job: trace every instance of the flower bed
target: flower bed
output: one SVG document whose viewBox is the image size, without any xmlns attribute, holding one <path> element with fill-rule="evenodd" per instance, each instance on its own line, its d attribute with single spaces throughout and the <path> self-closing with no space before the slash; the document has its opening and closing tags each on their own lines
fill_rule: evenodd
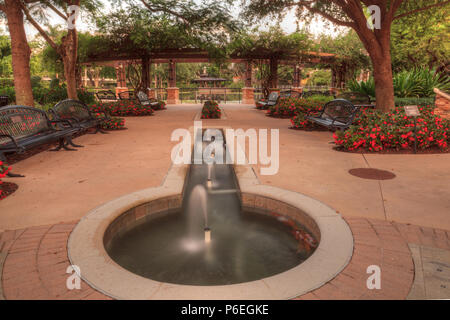
<svg viewBox="0 0 450 320">
<path fill-rule="evenodd" d="M 106 103 L 101 103 L 90 105 L 90 107 L 92 112 L 99 112 L 104 111 L 110 114 L 108 115 L 121 117 L 126 116 L 148 116 L 153 114 L 154 110 L 149 106 L 143 106 L 137 102 L 133 100 L 119 100 L 121 101 Z"/>
<path fill-rule="evenodd" d="M 275 106 L 270 106 L 266 113 L 269 116 L 281 118 L 290 118 L 294 117 L 298 114 L 305 114 L 312 110 L 319 110 L 323 107 L 324 103 L 315 101 L 298 98 L 280 98 L 278 102 Z"/>
<path fill-rule="evenodd" d="M 363 109 L 355 120 L 353 125 L 347 131 L 338 131 L 334 133 L 334 139 L 336 144 L 341 150 L 350 151 L 364 151 L 377 152 L 385 150 L 412 150 L 414 147 L 414 119 L 406 116 L 403 107 L 397 107 L 390 112 L 386 113 L 374 110 Z M 450 137 L 450 122 L 438 116 L 434 115 L 432 106 L 420 106 L 421 116 L 417 118 L 417 150 L 423 150 L 436 147 L 442 151 L 447 151 Z"/>
<path fill-rule="evenodd" d="M 105 130 L 121 130 L 125 129 L 125 119 L 120 117 L 112 117 L 108 119 L 107 119 L 101 123 L 101 128 Z"/>
<path fill-rule="evenodd" d="M 221 115 L 221 111 L 219 107 L 217 102 L 209 100 L 205 102 L 203 106 L 202 111 L 201 119 L 220 119 Z"/>
<path fill-rule="evenodd" d="M 156 111 L 161 110 L 165 110 L 168 109 L 164 106 L 166 106 L 166 103 L 165 102 L 161 100 L 157 100 L 158 104 L 158 105 L 151 107 Z"/>
<path fill-rule="evenodd" d="M 266 100 L 267 99 L 262 99 L 256 102 L 256 109 L 262 110 L 266 110 L 267 108 L 267 106 L 260 103 L 261 102 L 265 102 Z"/>
<path fill-rule="evenodd" d="M 1 180 L 3 178 L 7 175 L 10 170 L 10 167 L 5 164 L 5 163 L 0 160 L 0 185 L 3 183 Z M 3 193 L 2 189 L 0 187 L 0 200 L 7 196 L 1 193 Z"/>
</svg>

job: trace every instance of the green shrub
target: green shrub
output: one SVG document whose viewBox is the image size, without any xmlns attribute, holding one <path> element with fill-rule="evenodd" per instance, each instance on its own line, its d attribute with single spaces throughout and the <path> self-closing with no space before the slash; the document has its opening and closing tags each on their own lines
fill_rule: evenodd
<svg viewBox="0 0 450 320">
<path fill-rule="evenodd" d="M 216 101 L 208 100 L 209 101 L 205 101 L 205 102 L 202 109 L 202 114 L 201 118 L 204 119 L 219 119 L 221 116 L 221 111 Z"/>
<path fill-rule="evenodd" d="M 370 96 L 371 97 L 375 97 L 375 83 L 373 77 L 365 81 L 357 82 L 359 81 L 354 80 L 347 83 L 347 87 L 349 91 L 362 93 Z"/>
<path fill-rule="evenodd" d="M 77 92 L 78 100 L 79 100 L 86 104 L 86 105 L 93 104 L 97 101 L 93 92 L 90 92 L 85 89 L 78 89 Z"/>
<path fill-rule="evenodd" d="M 153 109 L 149 106 L 144 106 L 138 103 L 134 100 L 121 100 L 115 102 L 94 104 L 90 105 L 91 111 L 95 113 L 95 112 L 99 112 L 103 111 L 108 113 L 109 115 L 114 116 L 122 117 L 123 116 L 146 116 L 151 115 L 154 113 Z"/>
<path fill-rule="evenodd" d="M 316 102 L 308 99 L 294 98 L 280 98 L 275 106 L 270 106 L 266 112 L 267 115 L 275 117 L 284 118 L 291 118 L 295 116 L 299 113 L 306 113 L 311 110 L 321 109 L 325 103 L 321 102 Z"/>
<path fill-rule="evenodd" d="M 412 117 L 407 117 L 402 107 L 397 107 L 393 110 L 385 113 L 377 110 L 365 109 L 361 111 L 350 128 L 345 131 L 337 131 L 334 135 L 335 143 L 343 149 L 348 151 L 363 150 L 375 152 L 390 149 L 398 150 L 403 149 L 412 149 L 414 145 L 414 121 Z M 440 117 L 433 114 L 431 107 L 420 107 L 421 116 L 417 118 L 417 149 L 424 149 L 435 147 L 444 150 L 448 149 L 450 133 L 450 121 L 445 120 Z"/>
<path fill-rule="evenodd" d="M 12 104 L 15 102 L 15 91 L 14 86 L 7 86 L 3 87 L 0 87 L 0 95 L 4 95 L 9 96 L 9 103 Z"/>
<path fill-rule="evenodd" d="M 394 75 L 393 80 L 394 92 L 395 96 L 403 98 L 408 97 L 430 97 L 434 96 L 433 88 L 437 88 L 443 91 L 450 91 L 450 77 L 445 74 L 436 73 L 435 69 L 418 68 L 413 70 L 405 70 Z M 375 98 L 375 86 L 374 79 L 370 78 L 368 81 L 364 82 L 351 81 L 348 83 L 348 87 L 351 91 L 364 93 Z"/>
<path fill-rule="evenodd" d="M 14 87 L 14 80 L 10 78 L 0 78 L 0 87 Z"/>
<path fill-rule="evenodd" d="M 41 86 L 41 77 L 39 76 L 31 76 L 31 84 L 32 88 L 39 87 Z"/>
<path fill-rule="evenodd" d="M 395 105 L 398 106 L 414 105 L 425 106 L 433 106 L 434 104 L 435 99 L 434 97 L 424 98 L 403 98 L 395 97 Z"/>
</svg>

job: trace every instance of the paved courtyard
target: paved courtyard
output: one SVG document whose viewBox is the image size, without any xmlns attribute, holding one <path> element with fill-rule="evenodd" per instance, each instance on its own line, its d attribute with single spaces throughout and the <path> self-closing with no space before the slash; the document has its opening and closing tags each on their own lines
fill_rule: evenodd
<svg viewBox="0 0 450 320">
<path fill-rule="evenodd" d="M 280 171 L 274 176 L 259 175 L 259 166 L 253 166 L 261 183 L 299 192 L 323 202 L 341 213 L 351 227 L 355 240 L 354 254 L 351 262 L 343 272 L 324 286 L 301 298 L 330 298 L 357 299 L 386 298 L 390 299 L 417 298 L 450 298 L 450 154 L 424 155 L 403 155 L 355 154 L 333 151 L 331 132 L 310 132 L 290 130 L 290 120 L 269 118 L 251 105 L 222 105 L 227 119 L 203 121 L 209 125 L 218 124 L 236 129 L 263 128 L 280 130 Z M 13 171 L 27 176 L 21 179 L 4 179 L 20 184 L 17 192 L 0 202 L 0 270 L 2 274 L 1 295 L 8 299 L 45 298 L 107 298 L 85 284 L 80 292 L 66 292 L 65 285 L 67 262 L 66 241 L 71 229 L 88 211 L 110 200 L 132 192 L 161 184 L 171 164 L 170 157 L 171 149 L 177 143 L 169 141 L 172 131 L 178 128 L 189 128 L 200 110 L 200 105 L 168 106 L 168 110 L 156 112 L 154 116 L 138 118 L 126 117 L 127 130 L 115 132 L 105 135 L 84 135 L 74 141 L 85 146 L 76 152 L 43 152 L 13 165 Z M 347 173 L 352 168 L 375 168 L 393 172 L 397 178 L 382 181 L 361 179 Z M 368 290 L 365 285 L 367 265 L 381 265 L 383 281 L 381 290 Z"/>
</svg>

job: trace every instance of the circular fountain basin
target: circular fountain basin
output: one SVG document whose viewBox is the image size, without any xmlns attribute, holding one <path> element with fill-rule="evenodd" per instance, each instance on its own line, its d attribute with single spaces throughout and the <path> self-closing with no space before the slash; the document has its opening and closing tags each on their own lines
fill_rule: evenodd
<svg viewBox="0 0 450 320">
<path fill-rule="evenodd" d="M 136 274 L 152 280 L 168 283 L 188 285 L 200 285 L 204 286 L 236 284 L 266 278 L 286 271 L 302 263 L 314 252 L 316 241 L 303 226 L 298 225 L 295 221 L 282 216 L 274 217 L 267 211 L 247 210 L 240 212 L 228 211 L 226 215 L 211 213 L 208 220 L 210 229 L 206 235 L 206 242 L 202 218 L 192 221 L 187 214 L 180 210 L 166 211 L 150 215 L 133 223 L 109 237 L 105 243 L 106 250 L 111 258 L 122 267 Z M 313 242 L 311 246 L 303 240 L 304 236 Z"/>
<path fill-rule="evenodd" d="M 156 230 L 160 226 L 168 223 L 182 207 L 182 183 L 173 181 L 170 175 L 162 187 L 148 189 L 130 194 L 112 201 L 93 210 L 80 221 L 70 236 L 68 246 L 68 253 L 71 263 L 80 267 L 82 279 L 99 291 L 114 298 L 121 299 L 290 299 L 304 294 L 321 286 L 336 276 L 349 263 L 353 249 L 353 240 L 350 229 L 342 217 L 329 207 L 318 201 L 298 193 L 259 184 L 247 184 L 244 177 L 240 180 L 241 198 L 243 211 L 249 213 L 248 223 L 239 232 L 240 240 L 232 240 L 239 244 L 246 240 L 245 230 L 253 225 L 255 234 L 261 238 L 261 234 L 273 232 L 273 234 L 284 239 L 267 249 L 266 253 L 260 248 L 264 245 L 256 242 L 239 252 L 239 246 L 233 246 L 230 270 L 241 270 L 243 275 L 230 273 L 223 281 L 219 279 L 218 270 L 212 270 L 216 273 L 209 278 L 212 282 L 198 281 L 207 277 L 193 277 L 183 270 L 172 272 L 172 278 L 166 277 L 160 272 L 142 273 L 123 262 L 113 259 L 115 247 L 114 242 L 123 240 L 140 228 Z M 284 223 L 266 215 L 274 212 L 284 218 L 294 220 L 315 238 L 319 245 L 310 256 L 290 256 L 288 264 L 278 264 L 275 269 L 269 265 L 274 262 L 265 258 L 272 255 L 278 258 L 285 257 L 286 252 L 294 253 L 292 236 Z M 157 258 L 157 252 L 172 251 L 169 243 L 153 243 L 153 251 L 148 254 Z M 183 246 L 183 238 L 175 228 L 172 237 L 178 240 L 172 242 L 180 251 Z M 220 237 L 211 225 L 211 245 Z M 270 221 L 271 228 L 258 233 L 260 225 L 265 225 L 265 221 Z M 200 251 L 203 259 L 207 259 L 207 250 L 204 246 Z M 248 253 L 256 250 L 255 259 L 251 261 Z M 258 275 L 253 277 L 250 271 L 255 269 L 258 264 Z M 196 248 L 185 243 L 185 248 Z M 168 237 L 166 228 L 163 237 Z M 265 259 L 257 258 L 261 253 Z M 276 252 L 282 246 L 284 251 Z M 222 246 L 221 250 L 226 250 L 227 246 Z M 247 262 L 251 267 L 246 268 Z"/>
</svg>

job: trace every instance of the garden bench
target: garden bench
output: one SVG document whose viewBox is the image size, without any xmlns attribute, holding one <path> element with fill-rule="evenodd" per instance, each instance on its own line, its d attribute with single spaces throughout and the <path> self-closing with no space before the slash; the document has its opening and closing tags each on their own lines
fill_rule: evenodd
<svg viewBox="0 0 450 320">
<path fill-rule="evenodd" d="M 349 101 L 357 107 L 363 108 L 361 107 L 375 108 L 375 105 L 373 104 L 369 95 L 357 92 L 343 92 L 338 95 L 337 98 L 342 99 L 344 99 Z"/>
<path fill-rule="evenodd" d="M 57 151 L 61 149 L 76 151 L 67 146 L 67 144 L 72 144 L 71 136 L 79 131 L 66 120 L 50 120 L 44 111 L 36 108 L 24 106 L 11 105 L 0 109 L 0 160 L 6 162 L 6 158 L 5 154 L 10 153 L 22 153 L 27 150 L 40 145 L 53 142 L 59 142 L 59 146 L 49 151 Z M 22 177 L 21 175 L 10 173 L 7 176 L 14 177 Z M 56 125 L 64 123 L 66 125 L 62 128 Z"/>
<path fill-rule="evenodd" d="M 101 103 L 106 102 L 111 102 L 116 101 L 118 100 L 114 92 L 110 90 L 102 90 L 104 91 L 99 91 L 95 93 L 95 94 L 97 98 Z"/>
<path fill-rule="evenodd" d="M 135 95 L 134 91 L 123 91 L 118 93 L 118 96 L 120 100 L 134 100 L 136 99 L 136 95 Z"/>
<path fill-rule="evenodd" d="M 269 94 L 267 101 L 258 101 L 258 105 L 259 104 L 265 107 L 275 106 L 277 103 L 280 96 L 279 92 L 273 92 Z"/>
<path fill-rule="evenodd" d="M 140 91 L 139 91 L 136 96 L 140 104 L 144 106 L 149 106 L 153 108 L 159 106 L 159 102 L 155 99 L 150 99 L 144 92 Z"/>
<path fill-rule="evenodd" d="M 95 117 L 91 112 L 88 106 L 87 106 L 82 102 L 77 100 L 67 99 L 57 103 L 54 107 L 48 111 L 53 115 L 55 119 L 60 120 L 65 120 L 69 122 L 71 126 L 77 128 L 79 132 L 86 131 L 89 129 L 94 128 L 97 130 L 94 133 L 100 132 L 105 134 L 108 132 L 102 131 L 101 126 L 102 122 L 108 119 L 110 117 L 103 111 L 97 113 L 102 113 L 105 115 L 102 117 Z M 76 145 L 70 142 L 68 143 L 76 147 L 81 147 L 80 145 Z"/>
<path fill-rule="evenodd" d="M 354 119 L 356 114 L 359 111 L 359 107 L 355 106 L 349 101 L 342 99 L 335 99 L 325 104 L 322 110 L 320 110 L 318 116 L 312 116 L 308 114 L 305 118 L 317 124 L 328 128 L 329 129 L 337 129 L 344 130 L 348 128 L 352 123 Z"/>
<path fill-rule="evenodd" d="M 3 95 L 1 95 L 0 98 L 0 107 L 3 107 L 8 105 L 9 101 L 9 96 Z"/>
</svg>

